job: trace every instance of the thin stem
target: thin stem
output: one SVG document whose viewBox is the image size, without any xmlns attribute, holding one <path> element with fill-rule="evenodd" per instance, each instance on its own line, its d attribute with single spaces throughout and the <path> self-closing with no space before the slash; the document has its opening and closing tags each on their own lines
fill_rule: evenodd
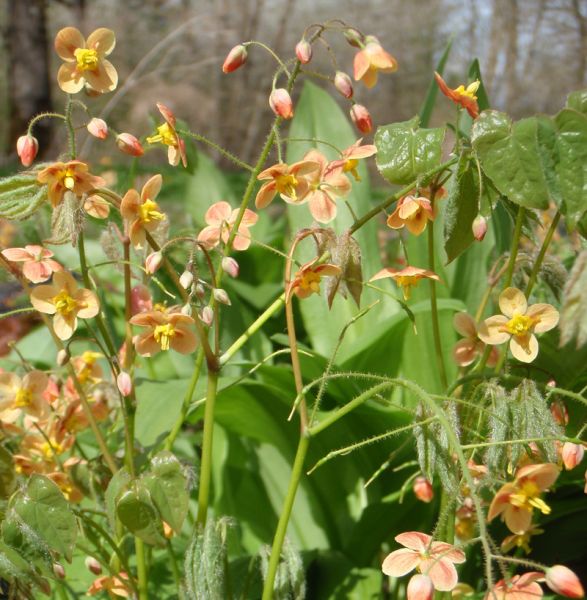
<svg viewBox="0 0 587 600">
<path fill-rule="evenodd" d="M 183 599 L 182 587 L 182 583 L 181 574 L 173 548 L 172 544 L 170 539 L 167 539 L 167 549 L 171 565 L 171 568 L 176 585 L 179 597 Z"/>
<path fill-rule="evenodd" d="M 76 157 L 76 148 L 75 131 L 71 120 L 72 106 L 73 108 L 71 96 L 68 95 L 65 110 L 65 121 L 68 133 L 68 144 L 70 155 L 71 160 L 74 160 Z"/>
<path fill-rule="evenodd" d="M 510 261 L 509 261 L 504 284 L 504 289 L 510 287 L 513 277 L 518 251 L 524 217 L 525 211 L 524 207 L 520 206 L 517 215 L 510 257 Z"/>
<path fill-rule="evenodd" d="M 28 126 L 27 131 L 27 135 L 32 135 L 32 130 L 36 123 L 45 118 L 58 118 L 66 121 L 66 116 L 62 114 L 53 112 L 44 112 L 39 114 L 38 114 L 31 119 Z"/>
<path fill-rule="evenodd" d="M 528 299 L 536 282 L 537 276 L 541 268 L 544 257 L 556 230 L 561 216 L 561 214 L 558 210 L 554 217 L 545 237 L 541 248 L 532 269 L 525 293 L 525 294 Z"/>
<path fill-rule="evenodd" d="M 138 592 L 139 600 L 149 600 L 148 593 L 148 576 L 146 564 L 145 550 L 144 541 L 135 536 L 135 548 L 137 564 Z"/>
<path fill-rule="evenodd" d="M 200 134 L 195 133 L 188 130 L 176 130 L 179 134 L 190 137 L 197 141 L 205 144 L 209 146 L 226 158 L 238 166 L 249 171 L 253 171 L 253 167 L 241 160 L 233 154 L 219 145 Z"/>
</svg>

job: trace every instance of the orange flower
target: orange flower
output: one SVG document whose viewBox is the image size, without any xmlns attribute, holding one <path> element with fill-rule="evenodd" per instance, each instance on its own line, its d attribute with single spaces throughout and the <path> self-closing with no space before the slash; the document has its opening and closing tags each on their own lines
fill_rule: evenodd
<svg viewBox="0 0 587 600">
<path fill-rule="evenodd" d="M 86 593 L 89 595 L 95 595 L 103 591 L 107 591 L 111 595 L 127 598 L 131 596 L 132 591 L 125 581 L 128 581 L 128 575 L 124 572 L 119 572 L 117 576 L 101 576 L 94 581 Z"/>
<path fill-rule="evenodd" d="M 14 423 L 23 412 L 37 419 L 47 418 L 49 405 L 43 398 L 43 394 L 48 382 L 48 378 L 46 374 L 36 369 L 24 375 L 22 379 L 14 373 L 10 372 L 0 373 L 0 418 L 2 422 Z"/>
<path fill-rule="evenodd" d="M 433 221 L 435 216 L 432 207 L 431 202 L 423 196 L 417 197 L 408 194 L 399 200 L 394 211 L 387 219 L 387 225 L 391 228 L 396 229 L 400 229 L 405 226 L 409 232 L 416 236 L 421 234 L 426 228 L 428 220 Z"/>
<path fill-rule="evenodd" d="M 534 333 L 541 333 L 551 330 L 558 324 L 559 314 L 550 304 L 540 303 L 528 307 L 527 301 L 523 293 L 516 288 L 510 287 L 503 291 L 499 298 L 499 305 L 503 315 L 492 316 L 479 324 L 478 335 L 481 340 L 487 344 L 496 345 L 504 343 L 510 340 L 510 349 L 514 357 L 522 362 L 529 363 L 535 359 L 539 351 L 538 342 Z"/>
<path fill-rule="evenodd" d="M 83 384 L 87 383 L 94 384 L 98 383 L 103 377 L 103 371 L 97 360 L 104 357 L 101 353 L 90 351 L 84 351 L 81 356 L 76 356 L 71 358 L 71 362 L 80 383 Z"/>
<path fill-rule="evenodd" d="M 39 172 L 37 178 L 38 182 L 48 185 L 48 197 L 53 207 L 55 207 L 61 203 L 65 192 L 69 191 L 79 197 L 95 188 L 105 185 L 105 180 L 101 177 L 92 175 L 88 171 L 88 164 L 75 160 L 66 163 L 58 162 L 51 165 Z"/>
<path fill-rule="evenodd" d="M 535 507 L 544 514 L 549 514 L 552 510 L 540 497 L 541 493 L 549 488 L 556 480 L 560 471 L 559 467 L 552 463 L 525 465 L 517 471 L 514 481 L 504 484 L 496 494 L 491 503 L 488 514 L 488 522 L 500 515 L 512 533 L 519 534 L 525 533 L 530 529 L 533 511 Z"/>
<path fill-rule="evenodd" d="M 529 572 L 521 575 L 514 575 L 509 581 L 501 580 L 496 583 L 492 590 L 487 592 L 484 600 L 539 600 L 544 595 L 541 587 L 536 581 L 544 579 L 544 574 L 540 572 Z"/>
<path fill-rule="evenodd" d="M 476 93 L 480 85 L 479 79 L 471 83 L 465 88 L 464 85 L 460 85 L 455 89 L 449 88 L 441 76 L 435 71 L 435 79 L 442 93 L 454 102 L 466 109 L 470 116 L 475 120 L 479 115 L 479 111 Z"/>
<path fill-rule="evenodd" d="M 298 298 L 302 299 L 307 297 L 314 293 L 320 294 L 320 281 L 323 276 L 334 276 L 340 274 L 340 267 L 326 263 L 317 265 L 318 258 L 313 260 L 303 265 L 297 273 L 292 281 L 286 286 L 286 302 L 291 299 L 292 294 L 295 294 Z"/>
<path fill-rule="evenodd" d="M 349 147 L 342 151 L 340 159 L 331 162 L 329 166 L 330 169 L 342 168 L 344 174 L 350 172 L 356 181 L 362 181 L 357 170 L 359 160 L 370 157 L 377 153 L 377 148 L 373 145 L 361 145 L 362 137 Z"/>
<path fill-rule="evenodd" d="M 193 318 L 178 312 L 156 310 L 145 312 L 140 313 L 131 318 L 130 323 L 137 326 L 147 328 L 147 331 L 137 336 L 134 340 L 136 351 L 142 356 L 151 356 L 159 351 L 172 349 L 183 354 L 191 354 L 197 346 L 198 340 L 192 327 L 194 323 Z"/>
<path fill-rule="evenodd" d="M 78 289 L 76 281 L 70 273 L 65 271 L 55 273 L 52 284 L 38 286 L 31 291 L 31 303 L 35 309 L 42 313 L 54 315 L 53 324 L 56 335 L 62 340 L 67 340 L 72 336 L 77 326 L 78 317 L 85 319 L 91 318 L 97 315 L 99 311 L 99 302 L 95 293 L 85 288 Z"/>
<path fill-rule="evenodd" d="M 378 76 L 378 72 L 389 73 L 396 71 L 398 66 L 395 58 L 383 49 L 375 36 L 367 36 L 365 46 L 354 56 L 354 77 L 356 81 L 362 80 L 369 89 L 376 84 Z"/>
<path fill-rule="evenodd" d="M 146 141 L 150 144 L 159 143 L 168 146 L 168 160 L 170 165 L 177 166 L 181 160 L 184 167 L 187 167 L 187 160 L 184 140 L 180 138 L 176 130 L 176 119 L 174 114 L 168 107 L 161 103 L 156 104 L 165 121 L 166 122 L 157 127 L 157 133 L 147 138 Z"/>
<path fill-rule="evenodd" d="M 310 190 L 310 186 L 306 176 L 320 170 L 321 164 L 313 161 L 302 160 L 291 165 L 280 163 L 274 165 L 266 169 L 259 174 L 257 178 L 262 181 L 267 180 L 258 191 L 255 202 L 256 208 L 261 209 L 267 206 L 274 198 L 276 194 L 279 194 L 283 200 L 289 203 L 296 204 L 302 203 Z"/>
<path fill-rule="evenodd" d="M 240 209 L 233 209 L 228 202 L 221 201 L 210 206 L 205 215 L 205 221 L 208 226 L 203 229 L 198 236 L 198 240 L 210 248 L 216 247 L 221 239 L 225 243 L 228 241 L 230 233 L 236 221 Z M 250 236 L 249 227 L 255 224 L 258 219 L 258 215 L 249 209 L 246 209 L 233 242 L 233 248 L 236 250 L 246 250 L 250 244 Z"/>
<path fill-rule="evenodd" d="M 53 252 L 38 245 L 26 245 L 25 248 L 12 248 L 6 249 L 1 252 L 4 257 L 11 262 L 23 262 L 22 273 L 24 277 L 33 283 L 38 283 L 46 281 L 51 277 L 52 273 L 64 269 L 58 262 L 52 259 Z"/>
<path fill-rule="evenodd" d="M 140 196 L 136 190 L 132 189 L 128 190 L 121 202 L 120 208 L 121 214 L 125 222 L 125 226 L 132 243 L 136 248 L 142 248 L 146 240 L 146 232 L 153 232 L 160 224 L 166 218 L 164 214 L 160 212 L 158 204 L 154 200 L 160 191 L 162 183 L 162 176 L 158 174 L 149 179 L 143 187 Z"/>
<path fill-rule="evenodd" d="M 371 278 L 370 281 L 374 281 L 385 278 L 392 278 L 402 289 L 403 295 L 405 300 L 409 300 L 411 293 L 411 288 L 416 286 L 421 278 L 426 278 L 440 281 L 440 278 L 433 272 L 421 268 L 408 266 L 403 269 L 399 270 L 392 268 L 384 268 Z"/>
<path fill-rule="evenodd" d="M 455 330 L 465 338 L 456 343 L 453 349 L 453 357 L 457 365 L 462 366 L 467 366 L 473 363 L 476 357 L 481 356 L 484 352 L 487 345 L 478 338 L 477 326 L 473 318 L 468 313 L 462 312 L 454 315 L 453 323 Z M 492 348 L 486 364 L 491 367 L 495 365 L 499 357 L 499 354 L 496 348 Z"/>
<path fill-rule="evenodd" d="M 66 62 L 60 67 L 57 78 L 59 87 L 68 94 L 78 93 L 86 83 L 92 91 L 103 93 L 112 91 L 116 88 L 118 81 L 118 75 L 113 65 L 105 58 L 113 51 L 116 42 L 114 32 L 105 28 L 100 28 L 91 33 L 86 42 L 80 31 L 73 27 L 66 27 L 58 32 L 55 41 L 55 51 Z"/>
</svg>

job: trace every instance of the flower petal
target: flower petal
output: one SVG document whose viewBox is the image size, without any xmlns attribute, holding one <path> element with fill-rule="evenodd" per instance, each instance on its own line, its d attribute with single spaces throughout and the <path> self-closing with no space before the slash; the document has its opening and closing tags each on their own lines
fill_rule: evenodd
<svg viewBox="0 0 587 600">
<path fill-rule="evenodd" d="M 79 30 L 73 27 L 66 27 L 59 31 L 56 36 L 54 46 L 59 57 L 68 62 L 74 62 L 76 59 L 74 53 L 76 49 L 85 47 L 85 39 Z"/>
<path fill-rule="evenodd" d="M 56 313 L 53 320 L 53 325 L 55 333 L 61 340 L 66 340 L 70 338 L 73 334 L 77 326 L 77 318 L 73 314 L 68 317 L 64 317 L 62 314 Z"/>
<path fill-rule="evenodd" d="M 170 344 L 171 348 L 177 352 L 184 354 L 190 354 L 195 350 L 198 344 L 198 339 L 195 332 L 188 329 L 177 329 L 176 334 L 172 338 Z"/>
<path fill-rule="evenodd" d="M 66 63 L 61 65 L 58 71 L 57 79 L 59 87 L 65 92 L 69 94 L 74 94 L 80 92 L 84 85 L 84 77 L 77 71 L 75 63 Z"/>
<path fill-rule="evenodd" d="M 88 49 L 96 50 L 99 56 L 107 56 L 112 52 L 116 44 L 115 35 L 112 30 L 105 28 L 98 28 L 88 36 L 86 44 Z"/>
<path fill-rule="evenodd" d="M 409 549 L 420 552 L 424 552 L 428 547 L 432 541 L 432 537 L 430 535 L 419 532 L 406 532 L 399 534 L 395 537 L 395 541 Z"/>
<path fill-rule="evenodd" d="M 52 299 L 57 295 L 58 291 L 54 285 L 42 285 L 36 287 L 32 290 L 30 298 L 32 306 L 39 312 L 47 314 L 54 314 L 56 310 Z"/>
<path fill-rule="evenodd" d="M 499 301 L 500 309 L 504 315 L 511 318 L 516 314 L 525 314 L 527 309 L 527 301 L 523 293 L 518 288 L 509 287 L 500 294 Z"/>
<path fill-rule="evenodd" d="M 336 217 L 337 209 L 336 203 L 322 190 L 318 190 L 312 194 L 309 200 L 309 209 L 314 219 L 320 223 L 328 223 Z"/>
<path fill-rule="evenodd" d="M 507 317 L 500 315 L 495 315 L 481 322 L 478 328 L 478 336 L 485 344 L 495 345 L 507 342 L 511 335 L 506 331 L 502 330 L 508 321 Z"/>
<path fill-rule="evenodd" d="M 118 75 L 116 70 L 112 64 L 106 59 L 102 59 L 98 64 L 95 70 L 91 70 L 85 71 L 85 78 L 90 86 L 96 91 L 103 93 L 112 91 L 117 87 L 118 79 Z"/>
<path fill-rule="evenodd" d="M 504 512 L 504 516 L 506 525 L 511 532 L 519 535 L 528 531 L 531 527 L 532 515 L 532 511 L 530 510 L 509 505 Z"/>
<path fill-rule="evenodd" d="M 525 336 L 512 336 L 510 343 L 510 349 L 514 357 L 521 362 L 528 363 L 532 362 L 537 357 L 539 349 L 537 338 L 532 333 Z"/>
<path fill-rule="evenodd" d="M 265 208 L 274 198 L 277 192 L 276 187 L 275 181 L 271 181 L 264 184 L 259 190 L 256 196 L 255 203 L 256 208 L 259 209 Z"/>
<path fill-rule="evenodd" d="M 549 304 L 543 303 L 535 304 L 529 307 L 526 314 L 534 319 L 538 319 L 538 323 L 534 327 L 534 331 L 537 333 L 542 333 L 551 330 L 558 324 L 559 318 L 559 312 L 554 307 Z"/>
<path fill-rule="evenodd" d="M 560 468 L 555 463 L 542 463 L 538 464 L 527 465 L 519 469 L 516 474 L 516 479 L 530 479 L 536 483 L 542 491 L 551 487 L 558 477 L 560 473 Z"/>
<path fill-rule="evenodd" d="M 29 261 L 33 260 L 34 258 L 29 251 L 24 248 L 9 248 L 2 251 L 1 254 L 8 260 L 12 262 Z"/>
<path fill-rule="evenodd" d="M 474 319 L 468 313 L 464 312 L 459 312 L 454 315 L 453 321 L 453 325 L 455 329 L 458 333 L 466 338 L 477 338 L 477 328 Z"/>
<path fill-rule="evenodd" d="M 456 569 L 451 561 L 443 559 L 432 559 L 422 560 L 420 564 L 420 569 L 423 574 L 427 575 L 431 579 L 436 590 L 441 591 L 451 591 L 456 585 L 458 581 L 458 575 Z"/>
<path fill-rule="evenodd" d="M 159 173 L 149 179 L 145 184 L 142 189 L 141 194 L 141 198 L 142 202 L 149 200 L 154 201 L 161 189 L 162 183 L 162 177 Z"/>
<path fill-rule="evenodd" d="M 477 355 L 477 345 L 475 341 L 469 338 L 465 338 L 456 343 L 453 349 L 453 358 L 458 366 L 467 366 L 473 363 Z"/>
<path fill-rule="evenodd" d="M 418 553 L 412 550 L 405 548 L 390 553 L 385 559 L 382 565 L 382 570 L 384 574 L 394 577 L 400 577 L 408 573 L 418 566 L 420 562 L 420 557 Z"/>
<path fill-rule="evenodd" d="M 76 301 L 82 305 L 78 312 L 78 316 L 81 318 L 91 318 L 97 315 L 99 311 L 99 300 L 95 293 L 87 289 L 81 289 L 76 292 L 75 297 Z"/>
<path fill-rule="evenodd" d="M 208 225 L 219 226 L 223 223 L 229 221 L 232 213 L 232 208 L 228 202 L 224 201 L 219 201 L 210 206 L 205 214 L 205 221 Z"/>
</svg>

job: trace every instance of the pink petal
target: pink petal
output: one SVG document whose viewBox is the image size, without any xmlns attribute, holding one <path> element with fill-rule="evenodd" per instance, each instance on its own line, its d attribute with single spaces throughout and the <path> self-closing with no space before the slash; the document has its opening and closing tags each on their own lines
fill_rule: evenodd
<svg viewBox="0 0 587 600">
<path fill-rule="evenodd" d="M 422 573 L 429 576 L 433 583 L 436 590 L 441 591 L 451 591 L 456 585 L 458 581 L 458 575 L 456 569 L 451 561 L 443 559 L 437 560 L 433 559 L 422 560 L 420 564 L 420 569 Z"/>
<path fill-rule="evenodd" d="M 76 61 L 74 51 L 79 48 L 85 48 L 85 39 L 79 30 L 73 27 L 67 27 L 60 30 L 57 34 L 55 40 L 55 49 L 60 58 L 69 62 Z"/>
<path fill-rule="evenodd" d="M 384 574 L 394 577 L 400 577 L 408 573 L 418 566 L 420 562 L 420 557 L 418 553 L 408 549 L 404 548 L 395 551 L 389 554 L 385 559 L 382 565 L 382 570 Z"/>
<path fill-rule="evenodd" d="M 538 323 L 534 326 L 534 331 L 537 333 L 542 333 L 551 330 L 558 324 L 559 318 L 559 313 L 554 307 L 549 304 L 543 303 L 535 304 L 529 307 L 526 314 L 533 318 L 539 319 Z"/>
<path fill-rule="evenodd" d="M 219 243 L 220 237 L 220 228 L 217 226 L 207 226 L 200 232 L 197 239 L 200 242 L 211 248 L 215 247 Z"/>
<path fill-rule="evenodd" d="M 9 248 L 2 251 L 1 254 L 8 260 L 13 262 L 28 261 L 33 260 L 34 256 L 24 248 Z"/>
<path fill-rule="evenodd" d="M 210 206 L 205 215 L 205 222 L 210 225 L 220 226 L 224 222 L 228 222 L 232 212 L 232 209 L 229 203 L 225 201 L 219 201 Z"/>
<path fill-rule="evenodd" d="M 151 200 L 154 201 L 160 191 L 162 184 L 162 177 L 159 173 L 149 179 L 145 184 L 142 189 L 141 194 L 141 199 L 143 203 L 147 200 Z"/>
<path fill-rule="evenodd" d="M 432 537 L 426 534 L 419 532 L 407 532 L 399 534 L 395 537 L 395 541 L 409 549 L 418 551 L 419 552 L 423 552 L 427 550 L 432 540 Z"/>
<path fill-rule="evenodd" d="M 274 198 L 277 192 L 276 187 L 275 181 L 270 181 L 262 186 L 258 192 L 255 201 L 255 205 L 257 209 L 261 209 L 266 207 Z"/>
<path fill-rule="evenodd" d="M 318 190 L 312 194 L 309 200 L 309 209 L 314 219 L 320 223 L 328 223 L 336 217 L 337 211 L 337 206 L 324 191 Z"/>
<path fill-rule="evenodd" d="M 99 56 L 107 56 L 112 52 L 116 44 L 115 35 L 112 30 L 105 28 L 99 28 L 92 32 L 87 39 L 87 48 L 96 50 Z"/>
<path fill-rule="evenodd" d="M 507 317 L 500 315 L 495 315 L 479 323 L 478 332 L 478 336 L 484 343 L 488 344 L 495 345 L 507 342 L 511 335 L 506 331 L 502 330 L 508 321 Z"/>
<path fill-rule="evenodd" d="M 48 280 L 52 273 L 52 269 L 47 265 L 42 262 L 31 261 L 24 264 L 23 267 L 23 274 L 27 279 L 33 283 L 39 283 Z"/>
<path fill-rule="evenodd" d="M 511 318 L 516 314 L 525 314 L 527 309 L 527 301 L 523 293 L 518 288 L 509 287 L 500 294 L 499 301 L 500 309 L 504 315 Z"/>
<path fill-rule="evenodd" d="M 455 313 L 453 320 L 453 325 L 457 332 L 463 336 L 467 338 L 477 338 L 477 328 L 474 319 L 467 313 L 465 312 Z"/>
</svg>

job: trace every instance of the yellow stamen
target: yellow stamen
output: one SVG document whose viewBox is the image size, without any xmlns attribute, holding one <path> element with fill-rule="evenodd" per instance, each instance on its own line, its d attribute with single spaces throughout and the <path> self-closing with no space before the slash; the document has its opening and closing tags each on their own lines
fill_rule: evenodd
<svg viewBox="0 0 587 600">
<path fill-rule="evenodd" d="M 540 498 L 541 490 L 535 482 L 531 480 L 525 480 L 520 486 L 517 493 L 510 495 L 509 503 L 516 507 L 530 511 L 534 508 L 536 508 L 544 514 L 550 514 L 551 510 L 549 506 Z"/>
<path fill-rule="evenodd" d="M 174 131 L 168 123 L 165 123 L 157 128 L 157 134 L 147 137 L 147 141 L 149 144 L 160 143 L 170 146 L 177 146 L 177 138 Z"/>
<path fill-rule="evenodd" d="M 68 169 L 63 171 L 61 176 L 63 184 L 68 190 L 73 191 L 76 181 L 75 174 L 72 170 Z"/>
<path fill-rule="evenodd" d="M 156 326 L 153 333 L 155 341 L 159 344 L 162 350 L 169 350 L 170 346 L 170 342 L 171 338 L 175 336 L 176 332 L 172 324 L 168 323 L 168 324 Z"/>
<path fill-rule="evenodd" d="M 395 277 L 396 284 L 401 287 L 405 301 L 409 300 L 411 296 L 411 288 L 416 286 L 418 282 L 418 278 L 412 276 L 406 275 Z"/>
<path fill-rule="evenodd" d="M 505 325 L 505 330 L 512 335 L 521 337 L 526 335 L 534 326 L 537 322 L 537 320 L 527 315 L 515 314 Z"/>
<path fill-rule="evenodd" d="M 50 459 L 55 455 L 61 454 L 64 450 L 61 444 L 60 444 L 54 440 L 50 440 L 50 444 L 47 440 L 41 444 L 39 448 L 41 452 L 45 458 Z"/>
<path fill-rule="evenodd" d="M 141 222 L 146 223 L 157 220 L 163 220 L 165 217 L 159 210 L 157 203 L 149 199 L 148 199 L 138 208 L 139 216 Z"/>
<path fill-rule="evenodd" d="M 320 275 L 313 271 L 309 270 L 302 274 L 299 284 L 299 287 L 303 290 L 312 293 L 319 293 L 320 289 Z"/>
<path fill-rule="evenodd" d="M 480 85 L 480 81 L 478 80 L 468 85 L 466 89 L 465 89 L 464 85 L 460 85 L 454 90 L 457 94 L 461 96 L 465 96 L 474 100 L 477 100 L 477 96 L 475 95 Z"/>
<path fill-rule="evenodd" d="M 353 176 L 356 181 L 359 182 L 361 181 L 361 177 L 359 176 L 357 168 L 358 164 L 358 159 L 347 159 L 343 166 L 343 172 L 350 172 Z"/>
<path fill-rule="evenodd" d="M 59 294 L 52 299 L 54 305 L 56 310 L 59 314 L 63 316 L 67 316 L 75 312 L 78 307 L 78 304 L 76 300 L 70 296 L 66 290 L 62 290 Z"/>
<path fill-rule="evenodd" d="M 29 389 L 21 388 L 16 394 L 14 402 L 14 406 L 18 408 L 23 408 L 28 406 L 32 403 L 33 397 L 32 393 Z"/>
<path fill-rule="evenodd" d="M 83 71 L 89 70 L 94 71 L 97 69 L 99 61 L 97 50 L 89 49 L 78 48 L 73 52 L 77 62 L 77 69 Z"/>
<path fill-rule="evenodd" d="M 276 189 L 278 193 L 283 194 L 287 196 L 293 200 L 297 200 L 296 190 L 296 186 L 299 184 L 295 176 L 291 174 L 286 174 L 284 175 L 280 175 L 275 179 L 276 185 Z"/>
</svg>

